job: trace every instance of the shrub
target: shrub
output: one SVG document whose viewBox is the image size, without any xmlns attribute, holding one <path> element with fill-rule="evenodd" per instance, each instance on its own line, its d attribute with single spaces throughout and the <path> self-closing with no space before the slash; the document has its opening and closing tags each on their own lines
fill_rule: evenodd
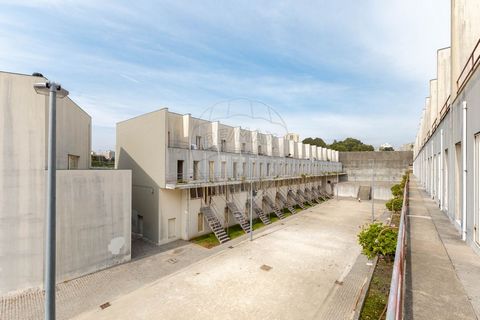
<svg viewBox="0 0 480 320">
<path fill-rule="evenodd" d="M 364 226 L 361 231 L 358 235 L 358 242 L 362 247 L 362 253 L 371 259 L 378 255 L 382 255 L 386 257 L 390 257 L 395 254 L 398 231 L 392 227 L 386 226 L 381 223 L 373 223 L 367 226 L 369 227 Z"/>
<path fill-rule="evenodd" d="M 390 211 L 397 212 L 397 213 L 401 211 L 402 209 L 403 202 L 403 198 L 393 198 L 385 203 L 386 208 Z"/>
<path fill-rule="evenodd" d="M 402 184 L 395 184 L 395 185 L 391 187 L 391 191 L 393 196 L 397 198 L 403 197 L 403 190 L 404 188 L 400 185 Z"/>
</svg>

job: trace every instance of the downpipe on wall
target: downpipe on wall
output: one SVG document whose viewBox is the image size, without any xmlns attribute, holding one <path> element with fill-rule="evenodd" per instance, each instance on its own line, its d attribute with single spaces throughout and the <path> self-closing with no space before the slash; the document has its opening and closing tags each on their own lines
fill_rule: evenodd
<svg viewBox="0 0 480 320">
<path fill-rule="evenodd" d="M 463 115 L 462 138 L 462 167 L 463 171 L 462 182 L 462 240 L 466 242 L 466 236 L 467 230 L 466 226 L 467 210 L 467 102 L 463 100 L 462 104 L 463 108 Z"/>
</svg>

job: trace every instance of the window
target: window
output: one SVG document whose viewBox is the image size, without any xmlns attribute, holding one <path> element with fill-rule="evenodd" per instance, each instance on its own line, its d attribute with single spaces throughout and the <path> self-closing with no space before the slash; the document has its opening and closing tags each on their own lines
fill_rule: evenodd
<svg viewBox="0 0 480 320">
<path fill-rule="evenodd" d="M 259 176 L 262 177 L 263 173 L 263 163 L 260 163 L 259 166 Z"/>
<path fill-rule="evenodd" d="M 197 221 L 198 219 L 197 224 L 197 231 L 199 232 L 203 232 L 204 230 L 204 216 L 202 212 L 200 212 L 199 214 L 198 212 Z"/>
<path fill-rule="evenodd" d="M 224 161 L 222 161 L 221 166 L 221 177 L 222 179 L 226 179 L 226 162 Z"/>
<path fill-rule="evenodd" d="M 246 143 L 242 143 L 241 146 L 241 151 L 243 154 L 246 150 Z"/>
<path fill-rule="evenodd" d="M 74 155 L 68 154 L 68 169 L 78 169 L 79 163 L 80 156 Z"/>
<path fill-rule="evenodd" d="M 236 179 L 237 179 L 237 162 L 233 162 L 233 178 Z"/>
<path fill-rule="evenodd" d="M 267 163 L 267 165 L 266 176 L 270 176 L 270 163 Z"/>
<path fill-rule="evenodd" d="M 227 147 L 226 144 L 226 140 L 221 140 L 221 149 L 220 151 L 222 152 L 226 152 Z"/>
<path fill-rule="evenodd" d="M 261 156 L 262 152 L 262 148 L 260 144 L 258 147 L 258 154 L 260 154 Z"/>
<path fill-rule="evenodd" d="M 171 135 L 170 131 L 168 131 L 167 138 L 167 146 L 170 147 L 171 145 Z"/>
<path fill-rule="evenodd" d="M 196 147 L 199 149 L 203 149 L 202 143 L 201 136 L 196 136 Z"/>
<path fill-rule="evenodd" d="M 242 167 L 242 173 L 245 178 L 247 176 L 246 167 L 246 162 L 243 162 Z"/>
<path fill-rule="evenodd" d="M 252 177 L 255 177 L 256 175 L 256 164 L 254 161 L 252 164 Z"/>
<path fill-rule="evenodd" d="M 215 176 L 214 173 L 214 161 L 209 161 L 209 179 L 210 181 L 214 181 Z"/>
<path fill-rule="evenodd" d="M 198 180 L 199 178 L 199 161 L 193 161 L 193 180 Z"/>
<path fill-rule="evenodd" d="M 200 188 L 191 188 L 190 191 L 190 197 L 191 199 L 195 199 L 203 197 L 203 188 L 199 187 Z"/>
</svg>

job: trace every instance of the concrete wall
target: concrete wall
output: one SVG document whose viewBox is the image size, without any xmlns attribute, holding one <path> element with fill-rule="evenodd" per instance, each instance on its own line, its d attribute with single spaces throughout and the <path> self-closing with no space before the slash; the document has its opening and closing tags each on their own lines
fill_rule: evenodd
<svg viewBox="0 0 480 320">
<path fill-rule="evenodd" d="M 375 152 L 339 152 L 339 161 L 342 163 L 344 170 L 348 177 L 348 181 L 372 181 L 372 161 L 376 181 L 400 181 L 405 172 L 413 160 L 413 153 L 409 151 L 393 151 Z"/>
<path fill-rule="evenodd" d="M 131 200 L 130 191 L 131 175 L 130 171 L 91 170 L 59 170 L 57 174 L 57 282 L 68 280 L 126 261 L 130 260 L 130 216 Z M 42 286 L 43 273 L 45 196 L 45 185 L 46 171 L 42 170 L 32 174 L 37 180 L 34 203 L 25 195 L 20 197 L 14 190 L 0 195 L 16 199 L 5 204 L 11 205 L 17 204 L 7 209 L 3 205 L 0 217 L 0 294 L 17 290 Z M 29 211 L 25 212 L 20 209 L 28 203 Z"/>
<path fill-rule="evenodd" d="M 480 1 L 470 0 L 451 0 L 451 83 L 452 102 L 455 98 L 457 93 L 457 86 L 456 82 L 470 55 L 480 37 Z"/>
<path fill-rule="evenodd" d="M 36 94 L 33 88 L 34 83 L 46 81 L 46 78 L 0 72 L 0 160 L 0 294 L 41 285 L 43 277 L 43 249 L 44 243 L 45 187 L 47 148 L 46 141 L 48 124 L 46 96 Z M 130 196 L 131 172 L 71 170 L 59 170 L 57 176 L 57 280 L 64 281 L 130 259 Z M 90 117 L 68 97 L 57 101 L 57 169 L 66 169 L 68 165 L 68 154 L 80 156 L 79 168 L 88 169 L 90 162 Z"/>
</svg>

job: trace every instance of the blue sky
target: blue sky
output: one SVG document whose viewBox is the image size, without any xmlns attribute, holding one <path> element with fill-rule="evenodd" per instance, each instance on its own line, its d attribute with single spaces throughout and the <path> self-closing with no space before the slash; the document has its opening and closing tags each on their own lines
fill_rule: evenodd
<svg viewBox="0 0 480 320">
<path fill-rule="evenodd" d="M 70 92 L 73 99 L 93 117 L 93 150 L 113 149 L 115 144 L 115 123 L 164 106 L 176 112 L 199 116 L 212 106 L 228 108 L 226 101 L 242 98 L 260 101 L 275 110 L 287 124 L 288 131 L 299 133 L 302 137 L 315 136 L 324 138 L 327 142 L 352 136 L 374 145 L 388 142 L 396 146 L 414 140 L 425 97 L 428 93 L 428 80 L 436 76 L 436 49 L 449 45 L 449 0 L 252 1 L 18 1 L 0 0 L 0 70 L 23 73 L 41 72 L 50 79 L 61 82 Z M 229 120 L 245 127 L 262 130 L 262 126 L 244 117 Z M 235 106 L 237 110 L 244 110 L 250 104 L 245 102 Z"/>
</svg>

